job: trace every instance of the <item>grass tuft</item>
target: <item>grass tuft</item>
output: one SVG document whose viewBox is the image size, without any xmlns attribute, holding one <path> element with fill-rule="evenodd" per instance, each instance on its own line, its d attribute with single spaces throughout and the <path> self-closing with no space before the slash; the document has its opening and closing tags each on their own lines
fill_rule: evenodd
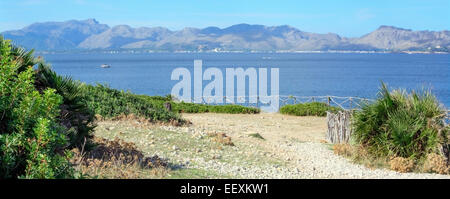
<svg viewBox="0 0 450 199">
<path fill-rule="evenodd" d="M 212 138 L 212 140 L 218 143 L 229 146 L 234 146 L 234 144 L 231 139 L 232 138 L 228 136 L 224 133 L 211 133 L 207 135 Z"/>
<path fill-rule="evenodd" d="M 253 133 L 248 135 L 251 137 L 253 137 L 259 139 L 265 140 L 264 136 L 263 138 L 259 133 Z"/>
</svg>

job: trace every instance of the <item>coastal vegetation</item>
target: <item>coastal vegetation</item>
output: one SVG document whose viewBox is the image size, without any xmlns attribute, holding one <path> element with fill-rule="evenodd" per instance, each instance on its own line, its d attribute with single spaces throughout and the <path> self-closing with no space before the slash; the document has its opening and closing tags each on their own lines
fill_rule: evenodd
<svg viewBox="0 0 450 199">
<path fill-rule="evenodd" d="M 204 113 L 208 112 L 215 113 L 244 114 L 256 114 L 260 112 L 260 108 L 249 107 L 238 105 L 217 105 L 199 104 L 173 101 L 171 96 L 155 96 L 139 95 L 129 92 L 116 90 L 100 84 L 95 86 L 89 85 L 83 86 L 82 92 L 86 99 L 88 105 L 91 110 L 105 118 L 112 118 L 124 114 L 134 114 L 137 116 L 148 118 L 152 121 L 171 122 L 175 122 L 181 124 L 185 122 L 180 117 L 178 113 Z M 167 110 L 163 104 L 170 103 L 171 110 Z"/>
<path fill-rule="evenodd" d="M 375 103 L 364 106 L 361 111 L 357 111 L 354 115 L 354 132 L 353 136 L 356 142 L 367 147 L 369 153 L 378 156 L 389 156 L 420 159 L 430 153 L 438 152 L 438 147 L 443 145 L 448 144 L 448 135 L 449 128 L 445 126 L 444 119 L 446 111 L 439 103 L 431 92 L 426 90 L 408 93 L 403 90 L 396 90 L 389 92 L 384 83 L 379 93 L 379 97 Z"/>
<path fill-rule="evenodd" d="M 326 112 L 328 111 L 333 112 L 337 112 L 343 109 L 341 109 L 341 108 L 328 105 L 328 104 L 321 102 L 311 102 L 309 103 L 302 103 L 290 105 L 286 105 L 280 108 L 280 113 L 283 114 L 299 116 L 319 116 L 323 117 L 326 116 Z"/>
<path fill-rule="evenodd" d="M 24 65 L 26 60 L 12 53 L 13 49 L 9 41 L 1 40 L 0 53 L 1 58 L 0 67 L 0 140 L 0 178 L 69 178 L 73 177 L 73 170 L 70 165 L 68 151 L 65 149 L 69 146 L 68 137 L 69 132 L 60 123 L 59 117 L 60 115 L 60 107 L 63 103 L 63 98 L 54 88 L 45 88 L 40 92 L 35 86 L 35 75 L 31 67 Z"/>
<path fill-rule="evenodd" d="M 356 161 L 371 164 L 377 162 L 384 166 L 400 172 L 420 171 L 433 172 L 444 174 L 448 174 L 450 170 L 448 166 L 448 149 L 450 145 L 448 134 L 450 130 L 449 126 L 445 124 L 444 119 L 446 115 L 446 109 L 440 105 L 433 94 L 428 90 L 413 91 L 409 93 L 401 89 L 390 92 L 383 83 L 378 98 L 374 103 L 364 105 L 361 110 L 356 111 L 353 116 L 353 125 L 354 131 L 352 135 L 352 146 L 348 145 L 339 145 L 334 147 L 335 153 L 346 156 L 353 157 Z"/>
<path fill-rule="evenodd" d="M 164 101 L 163 97 L 159 98 L 145 97 L 136 95 L 130 92 L 120 91 L 100 84 L 95 86 L 89 85 L 84 85 L 81 90 L 89 108 L 97 114 L 104 118 L 113 118 L 122 115 L 128 115 L 133 114 L 136 116 L 145 118 L 152 122 L 171 122 L 177 124 L 184 124 L 185 122 L 178 114 L 164 109 L 163 105 Z"/>
<path fill-rule="evenodd" d="M 248 107 L 240 105 L 229 104 L 225 105 L 213 105 L 201 104 L 189 103 L 182 102 L 178 103 L 172 103 L 174 106 L 174 111 L 182 113 L 208 113 L 206 112 L 214 113 L 218 113 L 239 114 L 255 114 L 260 113 L 260 109 L 258 108 L 252 107 Z"/>
</svg>

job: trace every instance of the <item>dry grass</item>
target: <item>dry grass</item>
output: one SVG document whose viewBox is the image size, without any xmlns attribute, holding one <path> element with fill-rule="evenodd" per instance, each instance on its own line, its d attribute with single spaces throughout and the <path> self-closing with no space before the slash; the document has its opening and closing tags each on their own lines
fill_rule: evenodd
<svg viewBox="0 0 450 199">
<path fill-rule="evenodd" d="M 125 142 L 118 139 L 112 141 L 102 138 L 94 137 L 94 142 L 97 146 L 92 150 L 88 152 L 84 152 L 83 150 L 73 149 L 74 155 L 71 161 L 75 166 L 75 168 L 83 174 L 95 178 L 117 178 L 124 179 L 147 178 L 160 178 L 165 176 L 168 171 L 168 163 L 157 156 L 149 157 L 144 157 L 143 153 L 137 149 L 134 143 Z"/>
<path fill-rule="evenodd" d="M 230 146 L 234 146 L 234 144 L 231 139 L 232 138 L 228 136 L 224 133 L 209 133 L 208 136 L 212 138 L 212 140 L 216 142 L 221 144 Z"/>
<path fill-rule="evenodd" d="M 427 158 L 424 163 L 423 168 L 424 171 L 427 172 L 442 174 L 450 174 L 450 168 L 445 159 L 442 155 L 439 155 L 434 153 L 428 155 Z"/>
<path fill-rule="evenodd" d="M 161 125 L 182 126 L 188 126 L 192 124 L 190 121 L 186 120 L 183 124 L 178 121 L 174 120 L 172 120 L 168 122 L 152 121 L 144 117 L 140 117 L 133 114 L 127 114 L 129 115 L 124 114 L 111 118 L 105 118 L 100 115 L 97 114 L 95 117 L 97 122 L 104 121 L 123 121 L 130 122 L 130 126 L 139 127 L 146 127 L 150 128 L 155 126 L 156 125 Z"/>
<path fill-rule="evenodd" d="M 362 146 L 354 146 L 347 144 L 334 144 L 333 147 L 333 152 L 337 155 L 343 156 L 348 158 L 357 163 L 373 169 L 376 168 L 388 168 L 395 171 L 403 173 L 410 172 L 426 172 L 442 174 L 450 174 L 450 168 L 446 160 L 442 155 L 434 154 L 429 154 L 423 164 L 417 164 L 414 160 L 406 158 L 398 157 L 393 157 L 389 159 L 379 157 L 375 157 L 369 154 L 366 149 Z"/>
<path fill-rule="evenodd" d="M 389 162 L 384 158 L 375 157 L 371 156 L 363 146 L 359 145 L 355 146 L 348 144 L 336 144 L 334 145 L 333 146 L 333 152 L 337 155 L 339 155 L 350 159 L 354 162 L 365 166 L 371 169 L 382 168 L 389 168 Z"/>
<path fill-rule="evenodd" d="M 410 172 L 414 169 L 415 163 L 414 165 L 414 160 L 406 158 L 400 157 L 394 157 L 389 161 L 390 169 L 395 171 L 403 173 Z"/>
<path fill-rule="evenodd" d="M 347 157 L 351 157 L 353 154 L 353 148 L 348 144 L 337 144 L 333 145 L 333 152 L 338 155 L 341 155 Z"/>
</svg>

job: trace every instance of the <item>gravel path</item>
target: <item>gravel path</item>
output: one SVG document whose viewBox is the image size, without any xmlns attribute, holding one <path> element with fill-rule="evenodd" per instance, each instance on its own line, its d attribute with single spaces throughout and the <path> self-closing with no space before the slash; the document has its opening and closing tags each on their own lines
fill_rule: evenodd
<svg viewBox="0 0 450 199">
<path fill-rule="evenodd" d="M 325 119 L 314 117 L 295 117 L 278 114 L 242 115 L 210 114 L 186 114 L 183 116 L 193 122 L 193 131 L 199 130 L 210 131 L 224 130 L 234 138 L 240 140 L 259 146 L 269 152 L 285 160 L 288 164 L 284 167 L 263 169 L 263 174 L 259 177 L 268 178 L 445 178 L 450 179 L 450 175 L 443 175 L 423 173 L 400 173 L 385 169 L 370 169 L 362 165 L 355 164 L 343 157 L 334 154 L 329 145 L 324 143 L 326 127 Z M 266 138 L 264 142 L 257 142 L 242 135 L 242 131 L 247 132 L 249 128 L 244 129 L 238 124 L 244 121 L 250 128 L 250 132 L 258 132 Z M 253 172 L 260 173 L 258 169 L 250 168 L 246 177 L 258 177 Z M 217 128 L 217 124 L 225 128 L 226 129 Z"/>
<path fill-rule="evenodd" d="M 193 125 L 186 127 L 160 126 L 143 126 L 131 121 L 107 121 L 99 122 L 95 135 L 110 139 L 119 138 L 129 142 L 133 142 L 148 156 L 157 155 L 168 160 L 179 169 L 196 169 L 204 172 L 204 177 L 212 178 L 339 178 L 450 178 L 450 175 L 443 175 L 420 173 L 400 173 L 385 169 L 370 169 L 354 163 L 343 157 L 334 154 L 330 144 L 324 143 L 326 127 L 325 118 L 313 117 L 294 117 L 275 114 L 241 115 L 219 114 L 183 114 L 183 117 L 191 121 Z M 224 133 L 232 139 L 234 146 L 227 146 L 213 141 L 208 135 L 212 133 Z M 255 133 L 260 134 L 264 139 L 252 137 Z"/>
</svg>

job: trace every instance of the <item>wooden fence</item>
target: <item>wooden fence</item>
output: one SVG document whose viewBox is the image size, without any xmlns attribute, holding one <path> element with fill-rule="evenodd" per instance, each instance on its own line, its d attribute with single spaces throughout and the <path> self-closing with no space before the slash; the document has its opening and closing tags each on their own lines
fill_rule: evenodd
<svg viewBox="0 0 450 199">
<path fill-rule="evenodd" d="M 353 131 L 352 128 L 351 123 L 352 111 L 348 110 L 343 110 L 345 111 L 340 111 L 336 113 L 327 112 L 327 139 L 330 143 L 336 144 L 343 143 L 348 143 L 350 140 L 351 135 Z M 449 125 L 450 113 L 450 111 L 447 111 L 444 120 L 445 125 Z M 446 149 L 447 151 L 450 149 Z"/>
<path fill-rule="evenodd" d="M 352 133 L 351 122 L 351 111 L 346 110 L 344 111 L 340 111 L 336 113 L 327 112 L 327 126 L 328 124 L 327 138 L 329 142 L 335 144 L 344 143 L 348 143 L 350 139 Z"/>
<path fill-rule="evenodd" d="M 355 97 L 325 96 L 289 96 L 279 95 L 278 98 L 280 103 L 280 107 L 285 105 L 312 102 L 322 102 L 327 104 L 330 106 L 337 106 L 345 110 L 336 114 L 335 113 L 327 112 L 327 125 L 328 123 L 327 139 L 332 143 L 348 143 L 350 139 L 352 133 L 351 122 L 351 110 L 360 109 L 366 104 L 374 102 L 376 100 L 367 98 Z M 267 105 L 269 104 L 259 103 L 259 96 L 234 96 L 233 98 L 241 101 L 245 101 L 248 99 L 253 98 L 257 99 L 257 104 L 243 103 L 236 103 L 246 106 L 258 107 L 261 105 Z M 219 105 L 214 102 L 213 98 L 204 98 L 202 103 L 206 104 L 210 104 Z M 443 121 L 448 125 L 450 122 L 450 110 L 446 112 L 446 116 Z M 224 96 L 223 104 L 229 103 L 233 103 L 235 102 Z"/>
</svg>

